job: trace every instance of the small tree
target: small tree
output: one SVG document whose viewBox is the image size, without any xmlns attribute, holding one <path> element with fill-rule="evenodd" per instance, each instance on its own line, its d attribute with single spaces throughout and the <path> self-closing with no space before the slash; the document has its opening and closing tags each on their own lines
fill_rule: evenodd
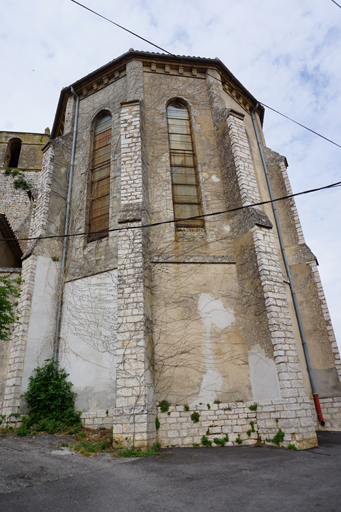
<svg viewBox="0 0 341 512">
<path fill-rule="evenodd" d="M 12 301 L 20 296 L 20 292 L 19 286 L 22 281 L 20 277 L 18 278 L 12 278 L 8 275 L 6 276 L 1 276 L 0 279 L 0 341 L 7 341 L 9 336 L 10 330 L 10 325 L 18 322 L 18 318 L 15 313 L 15 309 L 16 303 Z"/>
<path fill-rule="evenodd" d="M 68 376 L 64 369 L 58 369 L 58 363 L 50 358 L 42 368 L 38 367 L 34 370 L 34 374 L 30 377 L 27 391 L 21 396 L 25 398 L 30 409 L 28 415 L 23 417 L 23 426 L 18 430 L 18 435 L 26 435 L 35 431 L 45 431 L 52 433 L 65 430 L 71 427 L 73 431 L 79 427 L 81 423 L 80 419 L 81 411 L 76 412 L 74 408 L 74 398 L 77 394 L 71 391 L 72 383 L 65 380 Z"/>
</svg>

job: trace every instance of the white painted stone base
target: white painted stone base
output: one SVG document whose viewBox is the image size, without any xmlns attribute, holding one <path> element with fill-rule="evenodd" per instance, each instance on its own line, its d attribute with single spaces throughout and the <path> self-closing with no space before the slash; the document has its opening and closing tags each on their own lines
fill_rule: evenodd
<svg viewBox="0 0 341 512">
<path fill-rule="evenodd" d="M 249 409 L 253 402 L 241 403 L 243 402 L 231 403 L 210 404 L 210 410 L 207 404 L 191 407 L 189 411 L 185 411 L 184 406 L 170 406 L 168 412 L 162 413 L 159 408 L 157 414 L 160 424 L 157 434 L 157 441 L 164 447 L 170 446 L 191 447 L 195 444 L 202 444 L 201 437 L 206 436 L 208 440 L 212 441 L 212 446 L 215 446 L 213 438 L 224 438 L 228 433 L 229 441 L 225 446 L 237 445 L 236 438 L 242 439 L 244 445 L 257 443 L 257 425 L 256 412 Z M 199 422 L 195 423 L 190 419 L 193 412 L 198 412 L 200 416 Z M 254 428 L 255 432 L 248 436 L 247 431 L 252 429 L 250 422 L 254 422 Z"/>
<path fill-rule="evenodd" d="M 81 417 L 82 424 L 86 427 L 95 429 L 102 428 L 111 429 L 113 422 L 113 408 L 108 410 L 99 410 L 95 412 L 87 412 L 82 414 Z"/>
<path fill-rule="evenodd" d="M 320 399 L 320 403 L 323 416 L 325 423 L 325 427 L 318 426 L 319 430 L 341 430 L 341 397 L 337 397 L 335 398 L 326 398 Z"/>
<path fill-rule="evenodd" d="M 120 408 L 115 408 L 113 412 L 113 434 L 114 440 L 121 443 L 127 447 L 135 446 L 136 447 L 149 447 L 154 444 L 156 439 L 155 424 L 155 412 L 148 411 L 146 407 L 124 407 Z"/>
<path fill-rule="evenodd" d="M 285 434 L 283 446 L 287 448 L 289 444 L 294 444 L 299 449 L 307 449 L 318 445 L 316 433 L 316 412 L 313 400 L 307 397 L 291 398 L 262 401 L 258 403 L 257 412 L 257 416 L 258 432 L 262 441 L 273 438 L 280 428 Z"/>
<path fill-rule="evenodd" d="M 230 441 L 224 446 L 256 444 L 273 438 L 280 428 L 285 434 L 284 440 L 281 446 L 288 447 L 291 443 L 299 449 L 306 449 L 317 445 L 317 439 L 315 425 L 315 411 L 313 402 L 310 398 L 284 399 L 270 400 L 258 402 L 256 411 L 249 409 L 255 402 L 240 402 L 215 404 L 205 404 L 192 407 L 186 412 L 184 406 L 170 406 L 169 412 L 163 413 L 157 408 L 157 416 L 160 423 L 160 427 L 157 432 L 157 441 L 164 447 L 171 446 L 188 447 L 197 444 L 202 445 L 202 437 L 206 436 L 215 447 L 214 438 L 224 438 L 227 433 Z M 199 412 L 199 422 L 195 423 L 190 419 L 193 412 Z M 241 439 L 243 443 L 238 443 L 236 439 Z"/>
</svg>

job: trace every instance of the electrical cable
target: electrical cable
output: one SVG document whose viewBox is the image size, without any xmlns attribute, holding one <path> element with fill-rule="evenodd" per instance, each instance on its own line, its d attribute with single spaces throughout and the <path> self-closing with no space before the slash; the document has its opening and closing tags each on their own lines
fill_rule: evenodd
<svg viewBox="0 0 341 512">
<path fill-rule="evenodd" d="M 58 238 L 72 237 L 105 233 L 123 231 L 123 230 L 138 229 L 152 227 L 180 222 L 187 220 L 192 220 L 200 218 L 204 218 L 238 211 L 250 208 L 288 199 L 302 195 L 304 195 L 326 189 L 341 187 L 341 181 L 338 182 L 314 189 L 310 189 L 271 200 L 263 201 L 226 210 L 205 214 L 198 216 L 184 218 L 180 219 L 163 221 L 139 226 L 130 226 L 119 228 L 114 228 L 92 232 L 84 232 L 71 234 L 57 235 L 51 235 L 40 237 L 16 238 L 0 238 L 0 241 L 21 241 L 40 240 Z"/>
<path fill-rule="evenodd" d="M 151 45 L 165 53 L 187 64 L 189 64 L 196 69 L 198 69 L 197 67 L 182 57 L 174 54 L 143 37 L 139 35 L 119 24 L 102 15 L 86 6 L 75 0 L 70 1 L 74 3 L 103 19 L 123 30 Z M 262 102 L 257 100 L 259 104 L 268 109 L 287 119 L 301 127 L 325 140 L 340 148 L 341 148 L 341 145 L 324 136 L 304 125 L 300 123 L 271 107 Z M 246 95 L 246 92 L 234 87 L 230 84 L 228 84 L 229 87 L 236 91 L 240 93 Z M 214 76 L 207 73 L 207 75 L 221 83 L 221 80 Z"/>
</svg>

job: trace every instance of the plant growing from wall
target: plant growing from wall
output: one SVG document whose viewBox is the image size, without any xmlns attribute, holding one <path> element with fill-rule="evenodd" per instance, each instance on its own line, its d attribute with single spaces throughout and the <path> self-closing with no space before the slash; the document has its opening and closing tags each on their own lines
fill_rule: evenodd
<svg viewBox="0 0 341 512">
<path fill-rule="evenodd" d="M 236 443 L 238 444 L 242 444 L 242 438 L 241 440 L 240 435 L 238 435 L 238 436 L 235 440 Z"/>
<path fill-rule="evenodd" d="M 160 422 L 158 417 L 156 415 L 155 422 L 156 429 L 157 431 L 160 427 Z"/>
<path fill-rule="evenodd" d="M 27 435 L 34 432 L 45 431 L 49 433 L 53 433 L 65 430 L 71 428 L 72 432 L 80 428 L 81 424 L 80 416 L 81 412 L 74 409 L 74 400 L 76 393 L 71 391 L 72 383 L 66 380 L 68 375 L 64 369 L 59 369 L 57 363 L 50 358 L 43 367 L 38 367 L 34 370 L 34 374 L 30 377 L 27 391 L 21 396 L 25 398 L 30 409 L 28 415 L 22 418 L 23 423 L 17 432 L 18 435 Z"/>
<path fill-rule="evenodd" d="M 271 439 L 266 439 L 267 442 L 272 442 L 279 446 L 281 442 L 283 442 L 285 435 L 285 433 L 280 429 L 279 429 L 275 436 Z"/>
<path fill-rule="evenodd" d="M 257 403 L 253 404 L 249 406 L 249 410 L 254 411 L 258 410 L 257 409 Z"/>
<path fill-rule="evenodd" d="M 196 423 L 199 422 L 200 414 L 197 412 L 193 412 L 191 415 L 191 420 L 194 422 L 192 423 Z"/>
<path fill-rule="evenodd" d="M 161 412 L 167 412 L 171 404 L 171 403 L 166 400 L 163 400 L 159 402 L 158 407 L 159 407 Z"/>
<path fill-rule="evenodd" d="M 33 187 L 31 185 L 27 180 L 26 182 L 25 174 L 21 172 L 16 169 L 6 168 L 4 172 L 5 176 L 11 176 L 13 179 L 13 185 L 15 189 L 21 189 L 25 191 L 29 190 Z"/>
<path fill-rule="evenodd" d="M 210 446 L 212 445 L 212 441 L 211 441 L 204 435 L 203 437 L 202 435 L 201 442 L 203 446 L 211 447 Z"/>
<path fill-rule="evenodd" d="M 184 405 L 184 411 L 188 412 L 189 411 L 189 407 L 186 403 L 186 405 Z"/>
<path fill-rule="evenodd" d="M 226 434 L 224 438 L 214 438 L 213 440 L 216 445 L 221 446 L 225 446 L 225 445 L 229 440 L 228 434 Z"/>
<path fill-rule="evenodd" d="M 8 340 L 10 329 L 10 325 L 18 322 L 18 317 L 15 313 L 15 306 L 18 304 L 12 300 L 19 297 L 20 293 L 19 287 L 22 282 L 21 278 L 11 278 L 9 275 L 0 277 L 0 341 L 4 341 Z"/>
</svg>

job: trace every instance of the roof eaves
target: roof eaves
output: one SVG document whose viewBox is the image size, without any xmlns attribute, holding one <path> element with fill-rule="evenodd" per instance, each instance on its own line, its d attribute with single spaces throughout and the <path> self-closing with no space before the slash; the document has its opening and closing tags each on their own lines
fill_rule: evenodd
<svg viewBox="0 0 341 512">
<path fill-rule="evenodd" d="M 204 64 L 214 67 L 219 67 L 237 86 L 240 90 L 254 102 L 258 103 L 257 99 L 248 91 L 230 71 L 221 60 L 217 58 L 213 59 L 204 57 L 197 57 L 176 55 L 164 53 L 135 50 L 129 50 L 129 51 L 88 74 L 75 82 L 69 86 L 62 89 L 59 100 L 53 126 L 51 133 L 51 138 L 54 138 L 58 120 L 64 101 L 64 97 L 71 89 L 71 87 L 78 89 L 82 84 L 111 67 L 129 58 L 136 57 L 150 57 L 158 59 L 175 59 L 185 64 L 197 63 Z M 264 107 L 259 106 L 261 122 L 263 124 L 264 115 Z"/>
</svg>

